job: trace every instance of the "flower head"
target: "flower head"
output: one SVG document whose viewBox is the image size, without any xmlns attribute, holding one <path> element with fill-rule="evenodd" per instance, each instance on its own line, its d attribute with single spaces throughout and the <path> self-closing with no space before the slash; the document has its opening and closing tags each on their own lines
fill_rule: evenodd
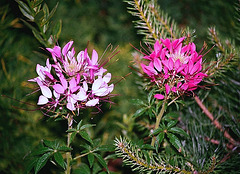
<svg viewBox="0 0 240 174">
<path fill-rule="evenodd" d="M 37 70 L 38 77 L 28 80 L 37 83 L 42 94 L 40 96 L 37 104 L 45 108 L 52 110 L 65 108 L 71 111 L 82 109 L 88 107 L 93 107 L 99 105 L 101 101 L 108 101 L 111 96 L 114 86 L 113 84 L 109 84 L 111 80 L 111 73 L 105 73 L 108 71 L 99 64 L 98 60 L 98 56 L 97 52 L 93 49 L 91 59 L 89 56 L 86 48 L 84 51 L 80 51 L 76 56 L 75 54 L 75 50 L 72 46 L 74 41 L 69 41 L 63 48 L 56 46 L 53 48 L 46 48 L 51 53 L 54 64 L 50 64 L 50 60 L 48 58 L 45 67 L 37 64 L 36 72 Z"/>
<path fill-rule="evenodd" d="M 179 96 L 189 91 L 192 91 L 198 88 L 199 84 L 203 78 L 207 76 L 202 70 L 202 56 L 196 52 L 196 47 L 194 43 L 190 43 L 187 45 L 183 45 L 184 37 L 182 38 L 171 41 L 170 39 L 161 39 L 160 42 L 156 41 L 154 45 L 154 49 L 150 55 L 145 55 L 144 58 L 147 59 L 147 63 L 142 63 L 141 66 L 144 73 L 150 78 L 151 82 L 154 82 L 158 87 L 164 91 L 163 94 L 156 94 L 154 97 L 158 99 L 167 99 L 175 95 Z"/>
</svg>

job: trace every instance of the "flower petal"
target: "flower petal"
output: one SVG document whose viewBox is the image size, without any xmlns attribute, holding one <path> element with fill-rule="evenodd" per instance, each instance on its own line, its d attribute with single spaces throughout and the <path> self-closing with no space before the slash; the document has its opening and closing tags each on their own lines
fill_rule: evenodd
<svg viewBox="0 0 240 174">
<path fill-rule="evenodd" d="M 63 94 L 65 90 L 62 85 L 58 84 L 54 84 L 56 85 L 53 85 L 53 88 L 57 93 L 62 94 Z"/>
<path fill-rule="evenodd" d="M 73 41 L 71 41 L 67 43 L 62 50 L 62 53 L 65 57 L 67 53 L 71 47 L 73 43 Z"/>
<path fill-rule="evenodd" d="M 111 80 L 111 73 L 107 73 L 103 78 L 103 81 L 107 83 Z"/>
<path fill-rule="evenodd" d="M 40 86 L 41 91 L 44 96 L 48 98 L 51 98 L 52 97 L 52 93 L 50 89 L 46 86 Z"/>
<path fill-rule="evenodd" d="M 47 104 L 49 100 L 48 99 L 48 98 L 42 95 L 40 95 L 38 101 L 37 105 L 42 105 Z"/>
<path fill-rule="evenodd" d="M 91 99 L 93 100 L 89 100 L 86 104 L 86 106 L 90 107 L 93 106 L 97 105 L 99 103 L 99 99 Z"/>
<path fill-rule="evenodd" d="M 164 100 L 164 95 L 160 94 L 156 94 L 155 93 L 154 98 L 162 100 L 163 98 Z"/>
</svg>

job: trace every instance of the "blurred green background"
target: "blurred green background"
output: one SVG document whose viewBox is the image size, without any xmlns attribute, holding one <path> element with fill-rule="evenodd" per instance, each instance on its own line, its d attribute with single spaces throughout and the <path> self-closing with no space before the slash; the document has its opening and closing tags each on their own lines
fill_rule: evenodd
<svg viewBox="0 0 240 174">
<path fill-rule="evenodd" d="M 14 0 L 1 0 L 0 5 L 0 57 L 1 61 L 0 70 L 0 150 L 0 173 L 23 173 L 25 167 L 24 156 L 42 139 L 48 139 L 53 140 L 57 138 L 65 142 L 65 134 L 66 126 L 64 122 L 59 122 L 47 121 L 40 111 L 36 110 L 36 103 L 38 98 L 38 94 L 34 94 L 28 95 L 34 90 L 27 80 L 36 76 L 35 68 L 37 63 L 44 65 L 47 57 L 46 52 L 39 42 L 34 38 L 30 29 L 26 27 L 20 19 L 24 18 Z M 119 0 L 62 0 L 60 1 L 52 0 L 46 2 L 51 10 L 58 1 L 59 5 L 55 14 L 52 20 L 57 20 L 62 19 L 63 28 L 58 43 L 62 45 L 70 40 L 74 40 L 74 46 L 77 51 L 84 50 L 89 41 L 89 49 L 95 48 L 100 56 L 110 42 L 114 47 L 119 46 L 120 53 L 116 55 L 112 62 L 114 62 L 107 70 L 113 74 L 115 80 L 120 79 L 127 74 L 132 71 L 128 66 L 132 65 L 133 58 L 132 54 L 135 50 L 128 43 L 138 47 L 143 36 L 135 34 L 137 33 L 132 21 L 136 19 L 127 13 L 127 4 Z M 196 29 L 196 42 L 200 51 L 204 40 L 207 40 L 207 28 L 214 25 L 224 37 L 234 38 L 235 34 L 234 17 L 236 13 L 234 7 L 238 0 L 220 0 L 216 1 L 202 0 L 161 0 L 159 3 L 163 10 L 169 14 L 180 26 L 188 26 L 192 29 Z M 141 97 L 134 75 L 130 75 L 117 84 L 114 93 L 121 94 L 113 99 L 116 104 L 109 109 L 109 105 L 104 105 L 103 113 L 89 117 L 86 112 L 87 117 L 81 116 L 84 119 L 92 123 L 97 123 L 97 127 L 94 133 L 94 137 L 101 137 L 105 143 L 110 141 L 121 133 L 121 129 L 115 122 L 123 122 L 123 116 L 127 117 L 135 111 L 135 106 L 131 104 L 130 99 Z M 126 124 L 130 120 L 124 120 Z"/>
</svg>

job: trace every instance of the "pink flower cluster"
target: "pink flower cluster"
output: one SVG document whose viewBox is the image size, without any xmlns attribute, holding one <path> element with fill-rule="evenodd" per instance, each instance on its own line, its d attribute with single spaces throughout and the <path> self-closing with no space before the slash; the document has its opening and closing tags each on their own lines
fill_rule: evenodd
<svg viewBox="0 0 240 174">
<path fill-rule="evenodd" d="M 158 40 L 154 45 L 154 49 L 150 55 L 145 55 L 144 58 L 148 60 L 148 65 L 142 63 L 141 66 L 143 70 L 151 80 L 152 82 L 156 83 L 159 88 L 164 90 L 160 94 L 156 94 L 154 97 L 158 99 L 166 99 L 170 98 L 172 94 L 179 96 L 186 92 L 191 91 L 197 89 L 198 85 L 202 80 L 202 79 L 208 75 L 202 72 L 202 55 L 199 55 L 196 51 L 196 47 L 194 43 L 190 43 L 187 45 L 183 46 L 183 42 L 185 38 L 184 37 L 172 41 L 169 39 L 162 39 L 160 44 Z"/>
<path fill-rule="evenodd" d="M 53 60 L 54 64 L 50 64 L 49 58 L 46 62 L 46 66 L 42 66 L 37 63 L 36 70 L 38 77 L 29 80 L 37 83 L 40 88 L 41 94 L 38 100 L 38 105 L 42 105 L 50 110 L 58 108 L 61 109 L 65 107 L 69 110 L 73 111 L 84 108 L 97 106 L 101 101 L 108 101 L 111 92 L 113 91 L 114 85 L 109 83 L 111 79 L 111 73 L 105 73 L 108 71 L 101 66 L 98 62 L 98 56 L 97 52 L 93 49 L 91 59 L 89 56 L 86 48 L 85 51 L 80 51 L 75 57 L 75 51 L 74 47 L 71 49 L 73 41 L 69 41 L 63 48 L 56 46 L 52 49 L 53 48 L 46 48 L 52 55 Z"/>
</svg>

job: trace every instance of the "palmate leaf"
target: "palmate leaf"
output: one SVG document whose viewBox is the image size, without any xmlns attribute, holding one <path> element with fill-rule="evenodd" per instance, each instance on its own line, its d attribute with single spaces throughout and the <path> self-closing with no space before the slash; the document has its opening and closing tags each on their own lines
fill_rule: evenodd
<svg viewBox="0 0 240 174">
<path fill-rule="evenodd" d="M 90 167 L 91 168 L 92 168 L 94 160 L 94 156 L 91 152 L 90 154 L 87 155 L 89 156 L 87 156 Z"/>
<path fill-rule="evenodd" d="M 54 160 L 56 161 L 58 165 L 62 167 L 64 170 L 65 168 L 65 163 L 63 158 L 60 152 L 58 152 L 54 153 L 53 157 L 54 155 Z"/>
<path fill-rule="evenodd" d="M 40 171 L 42 167 L 44 167 L 48 160 L 52 154 L 53 153 L 47 152 L 49 153 L 46 153 L 42 156 L 39 158 L 38 159 L 35 166 L 35 174 L 39 172 Z"/>
</svg>

